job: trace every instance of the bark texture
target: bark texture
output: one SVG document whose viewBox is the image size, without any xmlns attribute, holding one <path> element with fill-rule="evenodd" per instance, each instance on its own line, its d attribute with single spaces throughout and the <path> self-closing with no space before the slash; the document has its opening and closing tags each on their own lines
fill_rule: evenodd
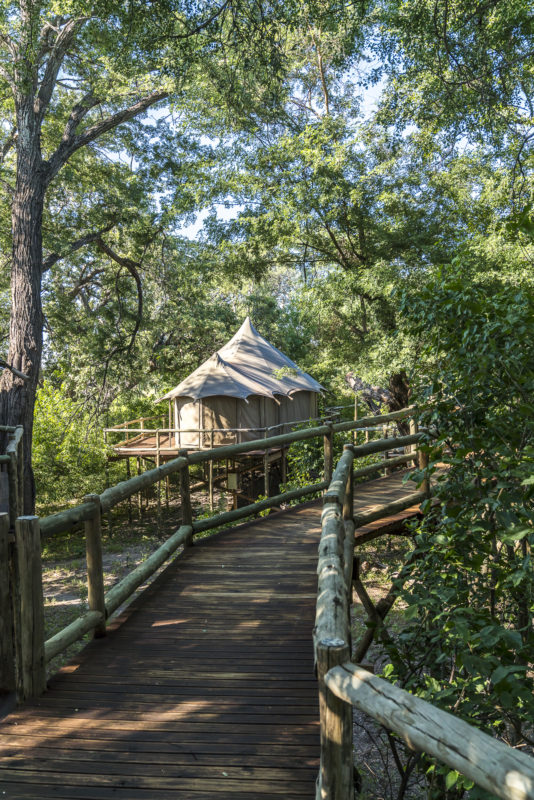
<svg viewBox="0 0 534 800">
<path fill-rule="evenodd" d="M 30 378 L 26 382 L 7 370 L 3 374 L 0 380 L 0 419 L 3 425 L 24 425 L 25 461 L 24 511 L 28 515 L 33 512 L 35 497 L 33 474 L 31 467 L 31 448 L 34 404 L 42 353 L 42 340 L 43 320 L 41 298 L 42 254 L 42 224 L 46 179 L 40 145 L 40 124 L 35 114 L 32 101 L 20 103 L 18 110 L 17 176 L 12 209 L 12 242 L 10 334 L 7 362 Z"/>
<path fill-rule="evenodd" d="M 402 371 L 390 376 L 388 389 L 368 384 L 350 372 L 345 376 L 346 384 L 366 403 L 373 414 L 378 415 L 385 404 L 391 412 L 403 409 L 410 404 L 410 389 L 406 373 Z M 398 421 L 399 430 L 403 434 L 407 434 L 409 430 L 408 422 Z"/>
</svg>

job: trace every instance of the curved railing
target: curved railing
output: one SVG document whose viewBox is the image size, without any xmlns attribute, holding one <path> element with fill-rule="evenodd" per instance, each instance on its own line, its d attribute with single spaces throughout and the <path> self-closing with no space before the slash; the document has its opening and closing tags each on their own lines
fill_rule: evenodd
<svg viewBox="0 0 534 800">
<path fill-rule="evenodd" d="M 423 482 L 422 490 L 408 495 L 403 499 L 358 515 L 353 513 L 354 483 L 353 459 L 370 451 L 347 444 L 325 494 L 318 560 L 318 587 L 314 641 L 319 691 L 321 743 L 321 757 L 316 796 L 317 800 L 354 800 L 352 707 L 358 708 L 401 737 L 410 748 L 425 752 L 495 795 L 506 800 L 534 800 L 534 759 L 478 730 L 469 724 L 365 670 L 359 663 L 364 657 L 376 632 L 395 599 L 394 588 L 374 607 L 360 580 L 358 559 L 354 557 L 355 529 L 377 519 L 384 518 L 423 501 L 431 494 L 431 487 Z M 373 625 L 367 628 L 352 654 L 350 619 L 352 587 L 359 595 Z M 384 445 L 375 441 L 372 446 L 377 453 Z M 422 452 L 421 467 L 426 457 Z M 400 445 L 402 437 L 395 440 Z"/>
<path fill-rule="evenodd" d="M 252 441 L 195 452 L 181 451 L 178 457 L 110 488 L 99 494 L 87 495 L 80 505 L 46 517 L 18 517 L 15 527 L 15 549 L 17 589 L 21 597 L 17 605 L 24 608 L 25 620 L 15 628 L 20 632 L 27 628 L 34 631 L 33 637 L 19 636 L 19 693 L 22 697 L 37 696 L 44 690 L 46 678 L 45 664 L 89 631 L 98 636 L 105 635 L 107 618 L 120 606 L 181 546 L 187 546 L 197 534 L 256 515 L 268 509 L 324 491 L 328 487 L 332 475 L 334 434 L 355 431 L 396 422 L 409 414 L 409 409 L 376 417 L 368 417 L 355 421 L 330 423 Z M 315 438 L 324 440 L 324 479 L 311 485 L 295 489 L 204 519 L 194 519 L 191 500 L 190 470 L 192 466 L 212 461 L 229 459 L 261 448 L 266 451 Z M 179 474 L 182 515 L 182 524 L 165 543 L 146 560 L 105 593 L 104 586 L 101 537 L 102 517 L 120 503 L 140 492 L 163 481 L 171 474 Z M 87 566 L 88 611 L 45 642 L 41 568 L 41 538 L 64 532 L 81 523 L 85 526 Z M 414 436 L 402 440 L 386 439 L 383 448 L 373 441 L 363 446 L 369 454 L 393 449 L 397 444 L 415 442 Z M 413 460 L 414 454 L 410 452 L 392 459 L 386 464 L 393 467 Z M 362 474 L 369 475 L 384 469 L 385 461 L 364 468 Z M 8 520 L 0 516 L 0 544 L 9 527 Z M 2 577 L 0 568 L 0 595 Z"/>
</svg>

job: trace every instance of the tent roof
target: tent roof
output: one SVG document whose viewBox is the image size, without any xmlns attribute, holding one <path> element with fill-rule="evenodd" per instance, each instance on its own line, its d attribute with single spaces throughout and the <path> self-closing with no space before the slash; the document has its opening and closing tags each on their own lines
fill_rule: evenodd
<svg viewBox="0 0 534 800">
<path fill-rule="evenodd" d="M 159 400 L 164 400 L 182 396 L 197 399 L 209 396 L 228 396 L 246 399 L 251 395 L 258 395 L 270 397 L 277 395 L 289 396 L 298 391 L 306 390 L 320 393 L 324 388 L 310 376 L 299 369 L 297 365 L 260 335 L 248 317 L 230 341 L 214 354 L 176 387 Z"/>
</svg>

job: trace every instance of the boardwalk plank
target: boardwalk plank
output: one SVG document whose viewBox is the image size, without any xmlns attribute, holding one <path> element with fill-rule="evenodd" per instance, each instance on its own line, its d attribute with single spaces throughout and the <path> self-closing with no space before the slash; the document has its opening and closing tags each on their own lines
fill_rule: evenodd
<svg viewBox="0 0 534 800">
<path fill-rule="evenodd" d="M 95 641 L 49 682 L 49 691 L 37 701 L 17 709 L 0 724 L 0 791 L 12 799 L 103 800 L 249 800 L 280 797 L 289 800 L 314 797 L 318 760 L 318 714 L 311 639 L 315 608 L 317 547 L 320 531 L 320 504 L 310 505 L 269 517 L 202 540 L 171 564 L 111 627 L 108 638 Z M 410 491 L 402 485 L 402 474 L 356 487 L 356 506 L 362 508 L 389 501 Z"/>
</svg>

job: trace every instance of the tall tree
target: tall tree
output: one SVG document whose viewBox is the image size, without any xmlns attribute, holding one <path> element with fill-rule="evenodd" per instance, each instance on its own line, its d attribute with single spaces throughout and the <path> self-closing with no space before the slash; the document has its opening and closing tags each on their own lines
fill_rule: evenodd
<svg viewBox="0 0 534 800">
<path fill-rule="evenodd" d="M 23 424 L 25 429 L 26 459 L 25 508 L 30 511 L 35 500 L 31 472 L 31 444 L 35 394 L 41 361 L 43 320 L 41 294 L 43 267 L 43 217 L 47 192 L 64 166 L 86 147 L 109 146 L 117 128 L 184 93 L 193 80 L 207 70 L 216 77 L 217 64 L 224 64 L 235 84 L 222 83 L 218 88 L 219 98 L 231 95 L 244 76 L 237 54 L 246 50 L 248 79 L 270 76 L 275 87 L 280 64 L 278 49 L 279 36 L 271 29 L 283 21 L 285 12 L 271 4 L 267 9 L 261 2 L 232 1 L 192 4 L 178 0 L 160 0 L 147 6 L 134 0 L 124 5 L 102 0 L 87 3 L 76 0 L 63 3 L 60 12 L 54 0 L 2 0 L 0 7 L 0 79 L 4 96 L 10 97 L 3 109 L 9 127 L 1 148 L 4 159 L 13 150 L 15 154 L 14 180 L 11 190 L 11 307 L 8 363 L 29 377 L 26 382 L 5 371 L 0 383 L 0 417 L 5 424 Z M 82 242 L 77 235 L 70 244 L 73 251 L 94 240 L 99 231 L 92 231 Z"/>
</svg>

